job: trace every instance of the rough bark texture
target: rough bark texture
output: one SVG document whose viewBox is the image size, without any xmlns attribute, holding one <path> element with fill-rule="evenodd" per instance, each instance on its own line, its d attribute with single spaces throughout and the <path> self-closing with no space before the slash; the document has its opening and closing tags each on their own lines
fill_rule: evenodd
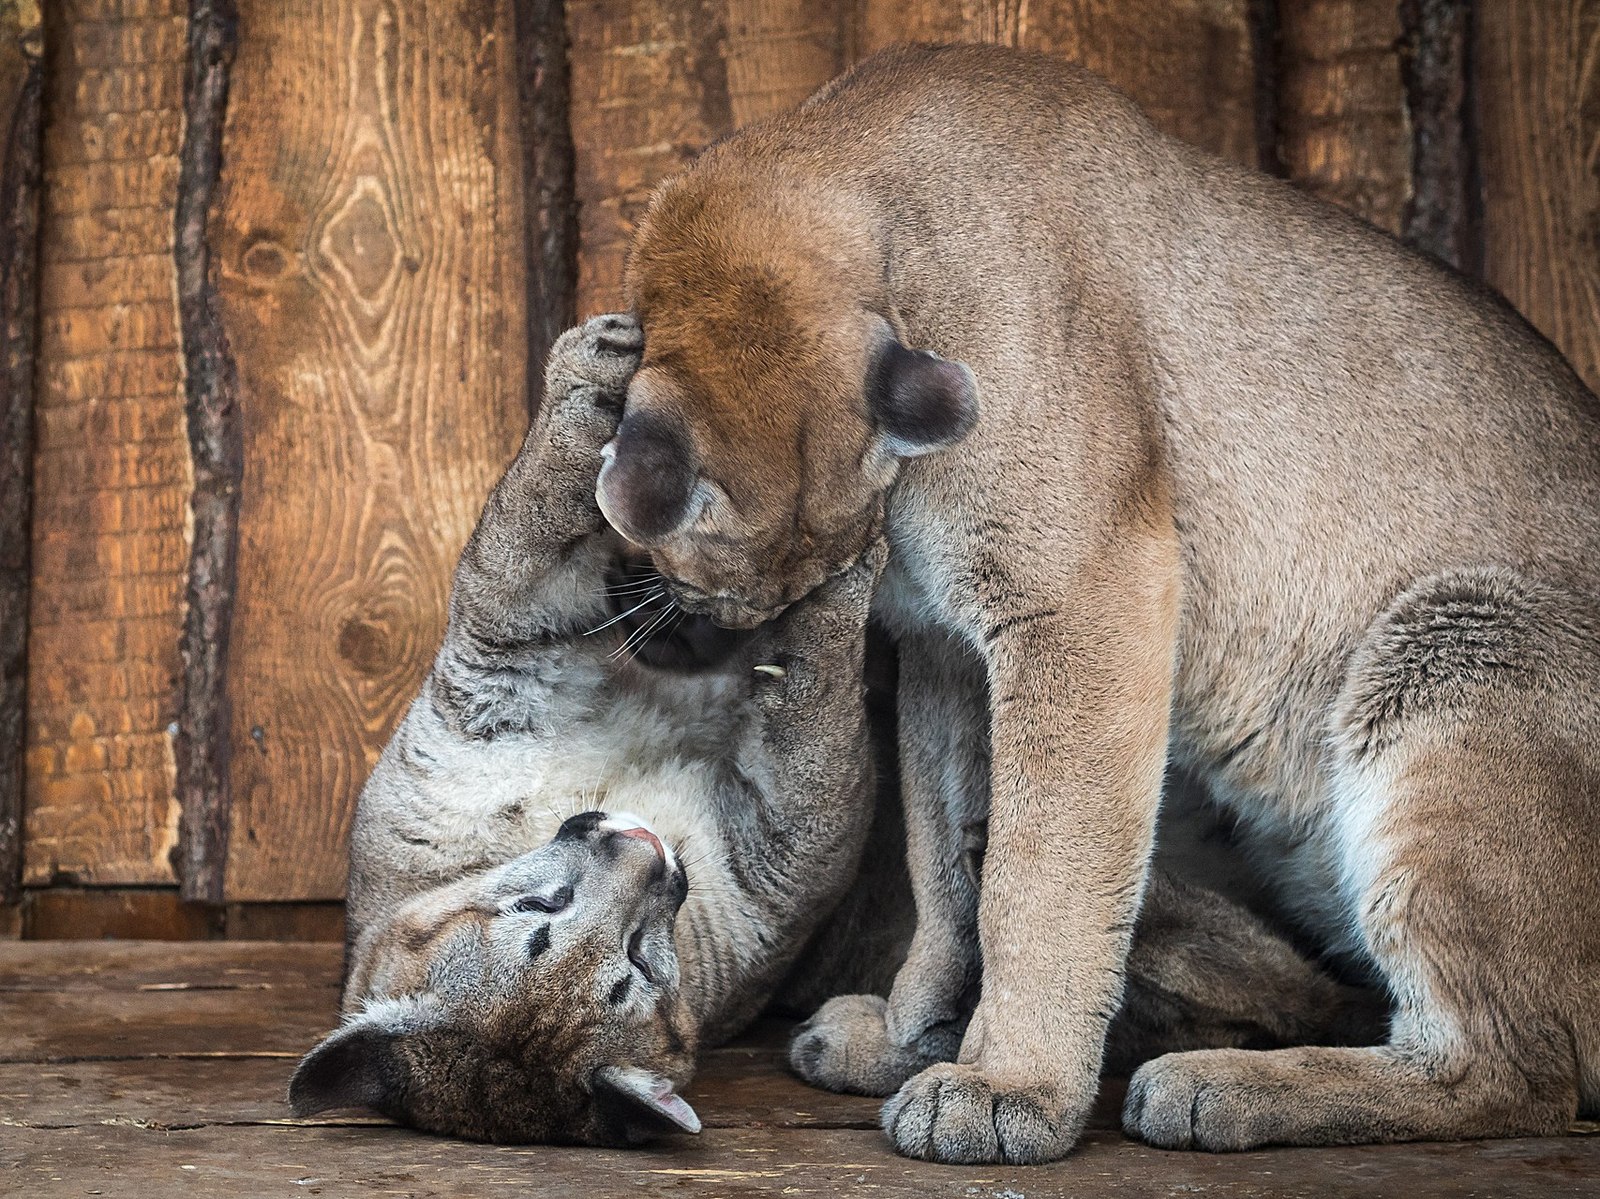
<svg viewBox="0 0 1600 1199">
<path fill-rule="evenodd" d="M 564 0 L 517 0 L 515 14 L 524 188 L 525 242 L 527 257 L 527 379 L 530 414 L 538 410 L 543 382 L 542 365 L 555 339 L 576 320 L 578 241 L 578 210 L 574 187 L 574 151 L 569 116 L 568 44 Z"/>
<path fill-rule="evenodd" d="M 239 562 L 227 663 L 230 817 L 224 897 L 230 901 L 336 899 L 345 891 L 345 842 L 359 789 L 437 649 L 455 560 L 487 494 L 526 429 L 523 217 L 518 76 L 511 8 L 468 0 L 332 0 L 286 6 L 279 0 L 243 0 L 222 145 L 222 174 L 207 233 L 221 321 L 236 364 L 245 468 L 238 513 Z"/>
<path fill-rule="evenodd" d="M 1401 224 L 1406 241 L 1468 272 L 1479 273 L 1482 265 L 1479 186 L 1471 109 L 1472 0 L 1401 0 L 1400 11 L 1404 32 L 1401 47 L 1402 74 L 1412 135 L 1412 196 Z M 1506 8 L 1499 0 L 1489 8 Z M 1540 5 L 1527 6 L 1529 14 Z"/>
<path fill-rule="evenodd" d="M 32 887 L 58 880 L 97 884 L 171 884 L 178 821 L 170 729 L 176 717 L 191 464 L 183 417 L 182 369 L 173 296 L 172 244 L 187 28 L 184 0 L 54 0 L 49 6 L 40 252 L 28 685 L 25 882 Z"/>
<path fill-rule="evenodd" d="M 23 848 L 23 799 L 33 431 L 33 387 L 36 316 L 37 223 L 40 176 L 43 29 L 37 4 L 28 3 L 9 7 L 0 18 L 0 176 L 0 903 L 15 902 L 20 888 Z"/>
<path fill-rule="evenodd" d="M 187 428 L 192 460 L 190 559 L 181 649 L 183 662 L 178 729 L 174 745 L 177 793 L 181 806 L 178 871 L 184 898 L 216 902 L 222 898 L 229 827 L 228 654 L 236 574 L 239 492 L 244 465 L 237 401 L 237 374 L 220 316 L 207 242 L 207 223 L 221 167 L 221 143 L 229 80 L 237 36 L 237 17 L 232 0 L 193 0 L 189 28 L 189 65 L 185 88 L 186 116 L 176 208 L 174 255 L 184 364 Z"/>
</svg>

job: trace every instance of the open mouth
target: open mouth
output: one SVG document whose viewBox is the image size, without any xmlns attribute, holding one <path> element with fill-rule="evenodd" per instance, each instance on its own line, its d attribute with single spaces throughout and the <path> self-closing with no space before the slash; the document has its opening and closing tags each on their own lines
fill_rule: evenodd
<svg viewBox="0 0 1600 1199">
<path fill-rule="evenodd" d="M 722 664 L 745 639 L 747 633 L 718 626 L 708 615 L 688 612 L 671 597 L 665 580 L 646 559 L 630 557 L 619 559 L 607 576 L 613 627 L 621 638 L 615 655 L 662 670 L 689 672 L 707 670 Z"/>
</svg>

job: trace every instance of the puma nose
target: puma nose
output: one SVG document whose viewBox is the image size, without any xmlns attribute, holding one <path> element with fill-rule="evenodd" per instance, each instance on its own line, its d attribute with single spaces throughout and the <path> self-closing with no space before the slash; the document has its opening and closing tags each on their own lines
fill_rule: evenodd
<svg viewBox="0 0 1600 1199">
<path fill-rule="evenodd" d="M 653 848 L 659 858 L 665 861 L 666 855 L 664 846 L 658 837 L 648 829 L 641 827 L 626 829 L 615 830 L 622 837 L 639 839 L 646 842 Z"/>
</svg>

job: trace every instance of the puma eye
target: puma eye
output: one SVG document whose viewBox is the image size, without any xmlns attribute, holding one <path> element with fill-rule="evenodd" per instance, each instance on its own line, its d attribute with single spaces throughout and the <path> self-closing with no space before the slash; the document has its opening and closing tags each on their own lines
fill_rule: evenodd
<svg viewBox="0 0 1600 1199">
<path fill-rule="evenodd" d="M 533 912 L 541 912 L 549 914 L 559 913 L 570 905 L 573 893 L 572 888 L 568 885 L 549 895 L 530 894 L 519 898 L 506 909 L 509 913 L 523 914 Z"/>
</svg>

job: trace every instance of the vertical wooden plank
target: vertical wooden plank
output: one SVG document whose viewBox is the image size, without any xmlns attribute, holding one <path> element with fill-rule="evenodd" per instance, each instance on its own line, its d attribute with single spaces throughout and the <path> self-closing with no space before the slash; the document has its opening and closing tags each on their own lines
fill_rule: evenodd
<svg viewBox="0 0 1600 1199">
<path fill-rule="evenodd" d="M 1533 0 L 1495 0 L 1480 7 L 1475 59 L 1482 172 L 1485 277 L 1563 351 L 1591 387 L 1600 387 L 1600 180 L 1594 171 L 1600 138 L 1600 1 L 1580 0 L 1557 4 Z"/>
<path fill-rule="evenodd" d="M 1278 88 L 1279 156 L 1287 175 L 1310 192 L 1340 205 L 1392 233 L 1400 233 L 1411 194 L 1411 133 L 1402 81 L 1400 48 L 1403 35 L 1399 10 L 1393 0 L 1302 0 L 1279 7 Z"/>
<path fill-rule="evenodd" d="M 185 35 L 183 0 L 62 0 L 51 4 L 40 253 L 40 287 L 28 703 L 25 882 L 41 885 L 61 876 L 94 884 L 170 882 L 177 821 L 169 727 L 174 718 L 189 483 L 171 258 Z"/>
<path fill-rule="evenodd" d="M 576 151 L 576 193 L 579 202 L 582 254 L 579 266 L 578 309 L 581 314 L 602 311 L 620 303 L 622 269 L 629 237 L 656 181 L 684 166 L 705 144 L 738 125 L 792 106 L 843 68 L 838 0 L 567 0 L 567 19 L 571 46 L 572 128 Z"/>
<path fill-rule="evenodd" d="M 19 897 L 22 863 L 23 759 L 25 747 L 26 654 L 33 433 L 33 390 L 36 307 L 37 224 L 39 195 L 43 32 L 39 5 L 30 0 L 0 9 L 0 903 L 12 903 Z"/>
<path fill-rule="evenodd" d="M 523 265 L 517 78 L 510 7 L 467 0 L 243 0 L 223 138 L 221 182 L 210 226 L 220 317 L 237 366 L 244 467 L 239 506 L 238 577 L 228 664 L 232 807 L 226 897 L 231 900 L 325 899 L 343 894 L 345 839 L 358 790 L 438 645 L 454 558 L 525 427 Z"/>
<path fill-rule="evenodd" d="M 1249 165 L 1258 164 L 1255 73 L 1249 0 L 1082 0 L 1058 4 L 1030 4 L 1020 0 L 965 0 L 960 4 L 934 4 L 919 0 L 858 0 L 850 46 L 856 59 L 896 41 L 984 41 L 1056 53 L 1099 72 L 1131 95 L 1163 130 Z"/>
</svg>

